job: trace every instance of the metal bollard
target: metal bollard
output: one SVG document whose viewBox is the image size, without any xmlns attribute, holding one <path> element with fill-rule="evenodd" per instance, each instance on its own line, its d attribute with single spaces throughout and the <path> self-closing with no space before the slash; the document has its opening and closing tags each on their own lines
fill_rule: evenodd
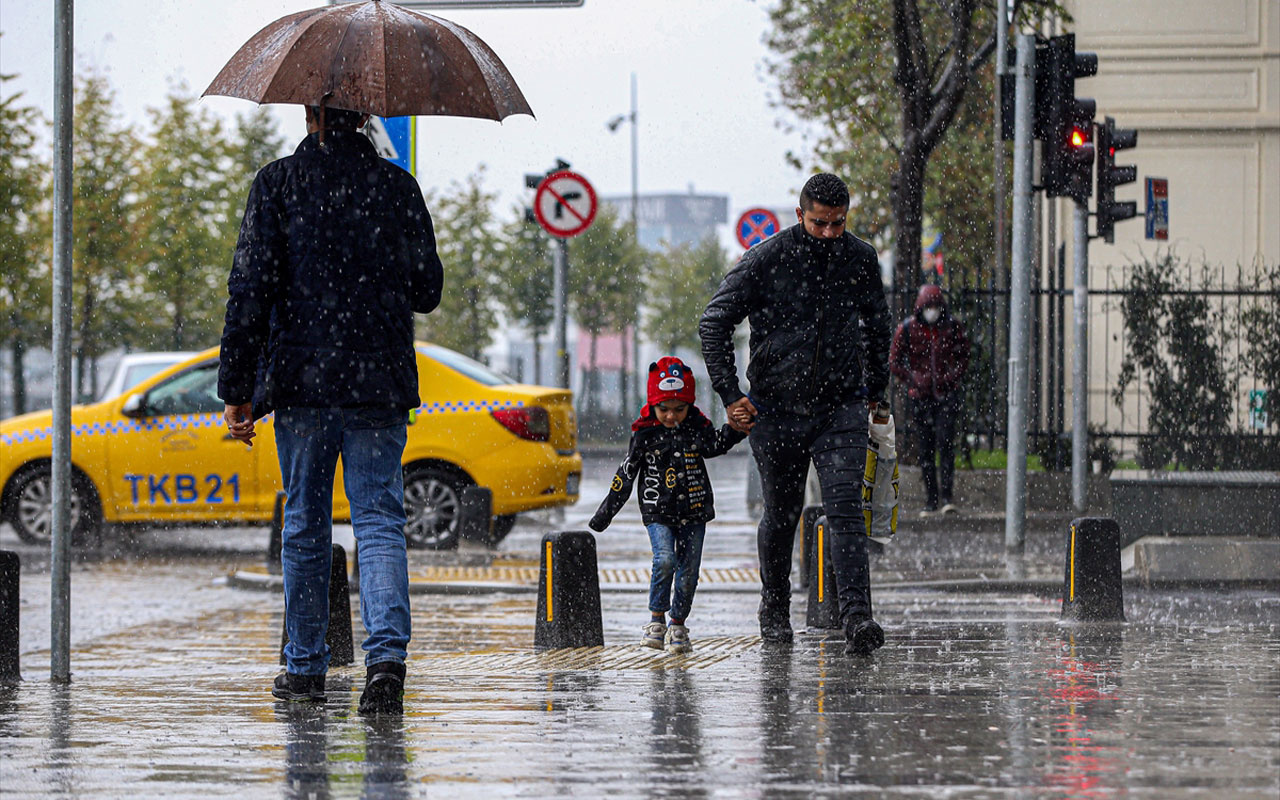
<svg viewBox="0 0 1280 800">
<path fill-rule="evenodd" d="M 595 537 L 588 531 L 549 532 L 543 538 L 534 645 L 536 650 L 579 647 L 604 646 Z"/>
<path fill-rule="evenodd" d="M 18 554 L 8 551 L 0 551 L 0 681 L 21 681 L 19 661 L 19 598 L 20 560 Z"/>
<path fill-rule="evenodd" d="M 332 561 L 329 588 L 329 622 L 326 632 L 325 643 L 330 649 L 330 666 L 345 666 L 354 663 L 354 643 L 349 585 L 347 571 L 345 550 L 341 545 L 332 544 Z M 287 621 L 282 626 L 280 665 L 286 665 L 284 649 L 288 642 Z"/>
<path fill-rule="evenodd" d="M 762 515 L 764 507 L 762 481 L 758 465 L 753 457 L 749 457 L 748 462 L 746 480 L 746 503 L 748 515 L 756 519 Z"/>
<path fill-rule="evenodd" d="M 812 551 L 808 581 L 809 592 L 806 614 L 806 627 L 813 629 L 839 629 L 841 625 L 835 569 L 831 556 L 831 544 L 827 519 L 825 515 L 816 518 L 811 528 L 806 525 L 806 549 Z"/>
<path fill-rule="evenodd" d="M 1119 526 L 1113 519 L 1100 517 L 1083 517 L 1072 520 L 1068 533 L 1061 619 L 1072 621 L 1124 621 L 1123 594 L 1121 571 L 1121 543 Z"/>
<path fill-rule="evenodd" d="M 459 537 L 488 545 L 492 543 L 492 490 L 486 487 L 468 486 L 461 491 L 458 525 Z"/>
<path fill-rule="evenodd" d="M 282 490 L 276 495 L 270 529 L 266 561 L 268 572 L 272 574 L 280 574 L 282 570 L 281 561 L 283 527 L 284 521 L 284 510 L 286 495 Z"/>
</svg>

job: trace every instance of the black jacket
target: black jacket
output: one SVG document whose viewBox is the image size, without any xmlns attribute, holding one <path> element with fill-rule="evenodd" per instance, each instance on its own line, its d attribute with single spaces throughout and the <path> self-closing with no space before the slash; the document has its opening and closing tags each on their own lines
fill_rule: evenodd
<svg viewBox="0 0 1280 800">
<path fill-rule="evenodd" d="M 733 336 L 736 325 L 750 318 L 750 356 L 747 370 L 751 399 L 761 412 L 812 414 L 858 397 L 881 398 L 888 384 L 888 353 L 891 324 L 874 247 L 847 233 L 825 246 L 798 224 L 749 249 L 724 279 L 703 313 L 699 327 L 703 355 L 713 387 L 727 406 L 743 396 L 736 373 Z"/>
<path fill-rule="evenodd" d="M 747 436 L 725 425 L 718 429 L 695 407 L 691 407 L 684 422 L 670 429 L 657 423 L 643 425 L 634 431 L 627 454 L 613 478 L 610 491 L 588 523 L 593 530 L 603 531 L 626 502 L 638 477 L 637 494 L 644 524 L 661 523 L 670 526 L 708 521 L 714 518 L 713 493 L 703 459 L 722 455 Z"/>
<path fill-rule="evenodd" d="M 228 282 L 229 295 L 220 355 L 219 396 L 230 405 L 253 402 L 255 418 L 281 407 L 344 407 L 389 406 L 410 409 L 419 404 L 412 312 L 428 313 L 438 305 L 442 287 L 442 271 L 430 217 L 415 178 L 379 156 L 367 137 L 355 131 L 329 130 L 322 148 L 315 133 L 305 138 L 293 155 L 274 162 L 260 170 L 251 188 Z"/>
</svg>

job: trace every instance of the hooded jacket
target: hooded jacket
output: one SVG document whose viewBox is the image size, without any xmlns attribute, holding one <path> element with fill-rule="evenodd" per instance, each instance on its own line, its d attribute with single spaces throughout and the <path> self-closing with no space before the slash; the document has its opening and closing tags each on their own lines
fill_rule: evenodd
<svg viewBox="0 0 1280 800">
<path fill-rule="evenodd" d="M 924 285 L 919 292 L 912 316 L 903 321 L 896 330 L 890 350 L 890 368 L 895 376 L 905 383 L 912 399 L 943 399 L 958 388 L 967 369 L 970 355 L 970 346 L 962 323 L 950 316 L 941 287 L 934 285 Z M 931 306 L 940 309 L 941 315 L 936 323 L 930 324 L 924 320 L 923 311 Z"/>
<path fill-rule="evenodd" d="M 774 412 L 810 415 L 859 397 L 882 398 L 888 382 L 887 359 L 891 325 L 875 249 L 847 232 L 837 239 L 825 241 L 810 236 L 799 223 L 748 250 L 725 278 L 704 311 L 699 327 L 703 354 L 712 385 L 727 406 L 744 396 L 736 373 L 733 332 L 745 318 L 750 322 L 748 375 L 751 399 L 762 413 Z"/>
<path fill-rule="evenodd" d="M 416 181 L 410 174 L 380 157 L 364 134 L 350 130 L 327 130 L 323 147 L 317 133 L 306 137 L 291 156 L 270 163 L 258 173 L 251 188 L 233 260 L 220 358 L 219 397 L 232 406 L 252 401 L 254 419 L 282 407 L 348 407 L 391 406 L 407 410 L 419 405 L 416 362 L 413 346 L 413 312 L 426 313 L 438 306 L 442 288 L 442 266 L 438 257 L 431 219 Z"/>
<path fill-rule="evenodd" d="M 726 425 L 716 429 L 700 410 L 690 404 L 686 420 L 670 429 L 653 418 L 651 411 L 635 422 L 628 452 L 613 477 L 610 490 L 588 524 L 594 530 L 603 532 L 630 496 L 634 483 L 644 524 L 660 523 L 674 527 L 685 524 L 707 522 L 714 518 L 713 492 L 703 459 L 723 455 L 747 436 Z"/>
</svg>

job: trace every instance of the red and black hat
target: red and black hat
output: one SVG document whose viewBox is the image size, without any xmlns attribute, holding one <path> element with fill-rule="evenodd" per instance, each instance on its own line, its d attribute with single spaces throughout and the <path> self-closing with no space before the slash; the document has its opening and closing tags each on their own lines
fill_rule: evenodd
<svg viewBox="0 0 1280 800">
<path fill-rule="evenodd" d="M 650 365 L 647 384 L 647 397 L 646 404 L 641 410 L 641 419 L 649 416 L 651 407 L 667 400 L 678 400 L 692 405 L 695 401 L 695 380 L 691 369 L 675 356 L 665 356 Z"/>
</svg>

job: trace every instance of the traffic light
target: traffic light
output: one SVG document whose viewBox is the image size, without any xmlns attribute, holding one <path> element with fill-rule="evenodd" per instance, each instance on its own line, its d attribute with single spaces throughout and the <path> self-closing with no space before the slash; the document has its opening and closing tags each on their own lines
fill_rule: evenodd
<svg viewBox="0 0 1280 800">
<path fill-rule="evenodd" d="M 1096 235 L 1109 243 L 1114 243 L 1114 222 L 1136 217 L 1137 211 L 1137 201 L 1115 202 L 1115 187 L 1136 181 L 1137 169 L 1134 165 L 1115 166 L 1115 151 L 1136 147 L 1138 132 L 1134 129 L 1120 129 L 1115 127 L 1115 120 L 1108 116 L 1098 128 L 1097 135 L 1098 158 L 1097 177 Z"/>
<path fill-rule="evenodd" d="M 1037 116 L 1040 130 L 1036 131 L 1043 136 L 1041 183 L 1048 197 L 1069 196 L 1081 203 L 1086 202 L 1092 191 L 1092 176 L 1095 151 L 1092 132 L 1096 103 L 1092 98 L 1076 98 L 1075 93 L 1075 79 L 1096 75 L 1098 63 L 1096 53 L 1076 53 L 1074 33 L 1051 38 L 1047 47 L 1037 53 Z"/>
</svg>

